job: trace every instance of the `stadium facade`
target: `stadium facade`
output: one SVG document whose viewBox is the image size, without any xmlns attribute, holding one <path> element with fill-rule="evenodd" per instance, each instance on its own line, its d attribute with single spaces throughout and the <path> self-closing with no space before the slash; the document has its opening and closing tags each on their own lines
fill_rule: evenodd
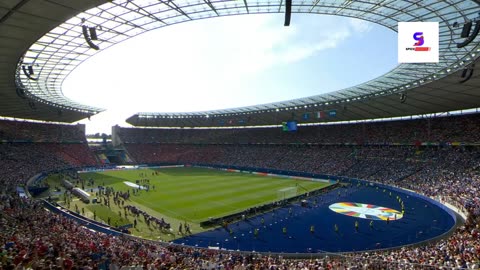
<svg viewBox="0 0 480 270">
<path fill-rule="evenodd" d="M 370 21 L 397 31 L 397 22 L 422 21 L 437 21 L 440 27 L 440 63 L 410 64 L 401 64 L 380 77 L 356 86 L 325 94 L 281 102 L 229 109 L 189 113 L 138 113 L 126 120 L 135 126 L 197 127 L 275 125 L 290 120 L 306 123 L 330 121 L 342 121 L 414 115 L 477 108 L 480 101 L 478 90 L 478 67 L 474 67 L 480 48 L 475 40 L 479 8 L 478 2 L 473 0 L 439 1 L 435 0 L 415 1 L 339 1 L 331 0 L 310 2 L 292 1 L 292 12 L 344 16 Z M 0 23 L 3 46 L 0 50 L 3 59 L 1 71 L 1 115 L 10 117 L 63 122 L 74 122 L 102 111 L 102 109 L 80 104 L 63 96 L 61 88 L 65 77 L 86 59 L 115 44 L 148 31 L 174 24 L 213 17 L 259 13 L 285 13 L 285 3 L 281 1 L 163 1 L 83 1 L 74 3 L 70 1 L 4 1 Z M 322 113 L 335 114 L 333 118 L 321 117 Z M 464 25 L 469 25 L 467 34 Z"/>
<path fill-rule="evenodd" d="M 224 168 L 252 168 L 263 174 L 276 171 L 299 173 L 302 178 L 320 174 L 329 175 L 382 195 L 396 208 L 408 201 L 387 193 L 386 189 L 393 185 L 420 193 L 445 204 L 452 203 L 465 222 L 444 238 L 420 247 L 405 247 L 400 250 L 356 253 L 339 256 L 305 260 L 289 260 L 282 257 L 209 250 L 131 238 L 113 237 L 114 227 L 92 232 L 89 226 L 106 227 L 78 215 L 65 217 L 42 209 L 36 201 L 19 199 L 11 194 L 28 192 L 27 179 L 40 179 L 47 174 L 60 171 L 75 176 L 78 168 L 105 166 L 108 156 L 98 157 L 87 144 L 83 126 L 0 120 L 0 180 L 5 192 L 0 197 L 5 232 L 15 231 L 15 238 L 4 233 L 5 250 L 0 261 L 6 269 L 22 265 L 39 267 L 61 263 L 68 269 L 72 266 L 131 266 L 146 265 L 151 268 L 219 268 L 223 266 L 258 269 L 282 266 L 303 269 L 308 262 L 310 269 L 324 268 L 425 269 L 474 269 L 479 268 L 480 202 L 478 198 L 480 126 L 478 114 L 399 121 L 373 122 L 348 125 L 318 125 L 305 127 L 297 132 L 284 132 L 277 128 L 262 128 L 254 126 L 275 125 L 285 121 L 295 121 L 302 124 L 407 116 L 478 108 L 480 103 L 478 67 L 473 65 L 478 58 L 479 1 L 416 1 L 349 1 L 320 0 L 309 2 L 293 1 L 292 12 L 336 15 L 359 18 L 383 25 L 395 31 L 398 21 L 438 21 L 440 25 L 440 64 L 402 64 L 381 77 L 357 86 L 322 95 L 275 103 L 232 109 L 191 113 L 139 113 L 128 119 L 133 125 L 165 128 L 114 128 L 118 144 L 124 148 L 127 163 L 162 164 L 212 164 Z M 284 13 L 284 2 L 238 0 L 234 1 L 119 1 L 7 0 L 0 3 L 0 56 L 0 116 L 70 123 L 99 113 L 102 109 L 80 104 L 64 97 L 61 90 L 62 82 L 74 68 L 99 51 L 149 30 L 187 21 L 212 17 L 256 13 Z M 376 190 L 372 184 L 386 185 L 384 191 Z M 436 230 L 433 221 L 424 228 Z M 203 129 L 174 128 L 170 127 L 207 127 Z M 368 223 L 362 222 L 360 231 L 368 228 Z M 50 204 L 51 211 L 64 211 Z M 420 214 L 426 219 L 435 219 L 427 214 Z M 311 235 L 306 226 L 301 233 Z M 341 194 L 333 193 L 335 202 Z M 288 235 L 284 228 L 278 235 Z M 324 225 L 333 231 L 336 226 Z M 342 214 L 339 218 L 353 218 Z M 227 128 L 245 126 L 250 128 Z"/>
</svg>

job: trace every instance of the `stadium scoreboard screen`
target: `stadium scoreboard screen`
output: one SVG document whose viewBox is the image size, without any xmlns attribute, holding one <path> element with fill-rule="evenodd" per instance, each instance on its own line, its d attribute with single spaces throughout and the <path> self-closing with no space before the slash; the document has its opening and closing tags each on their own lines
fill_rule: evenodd
<svg viewBox="0 0 480 270">
<path fill-rule="evenodd" d="M 282 122 L 282 130 L 287 132 L 296 131 L 297 131 L 297 122 L 295 121 L 290 121 L 286 122 Z"/>
</svg>

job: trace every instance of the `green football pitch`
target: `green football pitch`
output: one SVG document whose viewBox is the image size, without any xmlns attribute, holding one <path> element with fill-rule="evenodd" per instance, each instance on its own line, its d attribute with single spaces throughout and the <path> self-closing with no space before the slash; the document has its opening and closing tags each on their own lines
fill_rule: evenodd
<svg viewBox="0 0 480 270">
<path fill-rule="evenodd" d="M 155 212 L 174 219 L 196 223 L 240 212 L 251 207 L 258 206 L 282 199 L 282 191 L 294 191 L 297 195 L 326 187 L 329 183 L 316 181 L 298 180 L 275 177 L 270 177 L 245 173 L 230 172 L 211 169 L 197 168 L 163 168 L 159 169 L 148 169 L 113 171 L 86 173 L 81 174 L 82 179 L 93 179 L 96 185 L 102 185 L 113 187 L 115 191 L 129 191 L 132 193 L 133 188 L 124 183 L 127 182 L 135 183 L 138 179 L 148 178 L 151 186 L 149 191 L 141 190 L 138 195 L 130 196 L 130 200 L 150 212 Z M 140 176 L 143 172 L 144 177 Z"/>
</svg>

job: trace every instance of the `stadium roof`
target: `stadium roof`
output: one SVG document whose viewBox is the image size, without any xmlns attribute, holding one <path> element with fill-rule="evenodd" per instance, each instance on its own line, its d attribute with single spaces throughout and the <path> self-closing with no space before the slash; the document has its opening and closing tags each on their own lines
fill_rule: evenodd
<svg viewBox="0 0 480 270">
<path fill-rule="evenodd" d="M 0 116 L 50 121 L 67 122 L 73 122 L 87 117 L 101 110 L 73 102 L 64 97 L 61 91 L 61 84 L 63 78 L 53 76 L 73 69 L 76 65 L 59 65 L 54 63 L 56 59 L 62 58 L 67 59 L 67 55 L 57 48 L 62 38 L 45 45 L 42 49 L 54 53 L 48 59 L 41 56 L 31 58 L 27 55 L 34 55 L 36 50 L 41 50 L 37 45 L 32 45 L 44 35 L 81 11 L 106 2 L 97 0 L 67 1 L 33 0 L 1 0 L 0 6 Z M 33 77 L 37 79 L 36 85 L 24 81 L 22 86 L 22 78 L 26 75 L 22 74 L 22 65 L 33 65 Z M 86 47 L 79 43 L 77 47 Z"/>
<path fill-rule="evenodd" d="M 285 13 L 285 2 L 281 0 L 119 0 L 110 1 L 92 0 L 73 1 L 63 0 L 5 0 L 0 5 L 0 34 L 2 41 L 0 48 L 1 65 L 0 70 L 0 115 L 24 118 L 70 122 L 76 121 L 99 112 L 101 109 L 79 104 L 63 96 L 61 86 L 66 76 L 87 58 L 115 44 L 147 31 L 178 23 L 211 17 L 258 13 Z M 479 57 L 480 45 L 474 41 L 461 48 L 456 45 L 464 41 L 459 37 L 465 22 L 478 20 L 480 10 L 479 2 L 475 0 L 319 0 L 306 1 L 293 0 L 292 12 L 335 15 L 358 18 L 382 25 L 396 32 L 399 21 L 438 21 L 440 26 L 440 62 L 435 64 L 402 64 L 380 77 L 353 87 L 321 95 L 281 102 L 230 109 L 191 113 L 139 113 L 129 118 L 128 122 L 134 125 L 159 126 L 201 126 L 278 124 L 279 121 L 290 120 L 319 121 L 313 116 L 320 111 L 327 113 L 336 112 L 336 117 L 324 117 L 320 120 L 347 120 L 390 117 L 480 107 L 479 79 L 477 71 L 466 83 L 459 83 L 461 71 Z M 400 94 L 404 99 L 403 103 L 399 102 Z M 92 40 L 95 33 L 99 40 Z"/>
</svg>

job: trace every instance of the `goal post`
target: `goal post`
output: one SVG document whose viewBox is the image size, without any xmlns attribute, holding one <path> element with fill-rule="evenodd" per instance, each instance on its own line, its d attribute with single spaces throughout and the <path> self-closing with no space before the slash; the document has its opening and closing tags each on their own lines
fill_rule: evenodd
<svg viewBox="0 0 480 270">
<path fill-rule="evenodd" d="M 277 199 L 279 200 L 283 200 L 291 198 L 297 196 L 297 188 L 296 186 L 294 187 L 288 187 L 277 190 Z"/>
</svg>

